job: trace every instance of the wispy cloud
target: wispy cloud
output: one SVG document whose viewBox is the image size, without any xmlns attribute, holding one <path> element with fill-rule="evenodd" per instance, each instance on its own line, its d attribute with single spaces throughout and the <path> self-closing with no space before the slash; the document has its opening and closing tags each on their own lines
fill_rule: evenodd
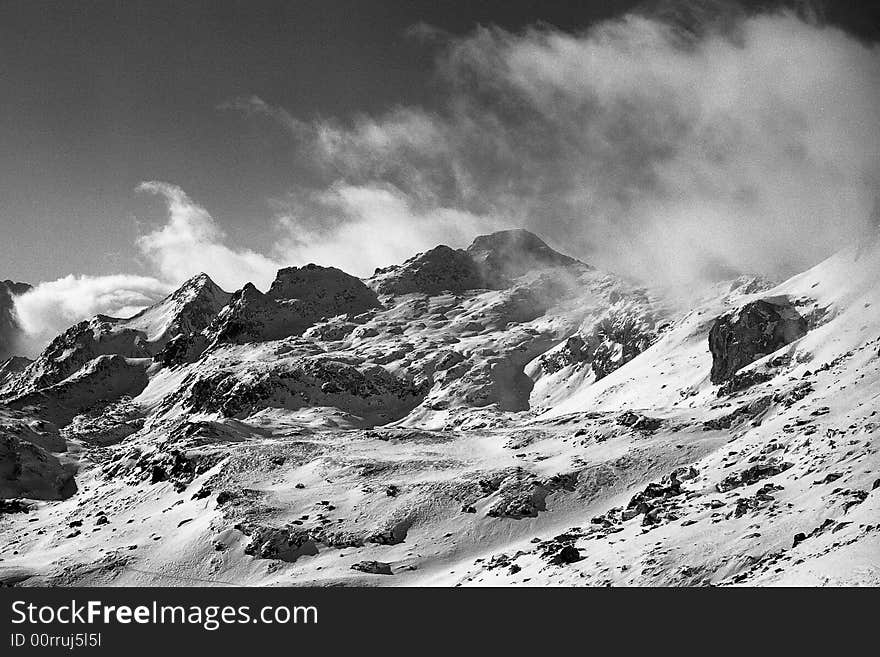
<svg viewBox="0 0 880 657">
<path fill-rule="evenodd" d="M 191 200 L 180 187 L 163 182 L 145 182 L 138 186 L 137 191 L 159 195 L 167 205 L 167 222 L 138 238 L 137 246 L 145 257 L 152 271 L 152 276 L 115 275 L 99 276 L 81 276 L 69 275 L 54 281 L 38 283 L 31 291 L 15 298 L 15 313 L 24 334 L 19 341 L 20 350 L 31 355 L 37 352 L 55 336 L 77 322 L 97 314 L 104 314 L 116 317 L 128 317 L 159 300 L 183 281 L 203 271 L 208 273 L 220 286 L 231 290 L 239 288 L 250 281 L 263 288 L 268 287 L 282 263 L 248 249 L 237 249 L 227 246 L 225 233 L 205 209 Z"/>
<path fill-rule="evenodd" d="M 356 275 L 369 276 L 376 267 L 399 263 L 413 255 L 441 243 L 453 246 L 466 246 L 473 238 L 476 232 L 490 232 L 503 227 L 491 217 L 475 215 L 458 209 L 432 206 L 421 208 L 399 189 L 387 184 L 349 186 L 340 183 L 318 194 L 310 195 L 305 203 L 303 195 L 293 195 L 278 218 L 281 237 L 277 247 L 278 257 L 292 263 L 312 262 L 339 267 Z"/>
<path fill-rule="evenodd" d="M 270 105 L 258 96 L 253 95 L 245 97 L 239 97 L 227 100 L 216 106 L 219 111 L 232 111 L 244 113 L 245 115 L 266 117 L 276 122 L 285 129 L 298 136 L 305 136 L 311 131 L 311 127 L 308 123 L 298 120 L 287 111 L 282 108 Z"/>
<path fill-rule="evenodd" d="M 155 194 L 166 200 L 169 221 L 160 227 L 138 238 L 137 245 L 150 262 L 159 276 L 168 281 L 179 282 L 203 271 L 208 273 L 223 288 L 236 289 L 251 281 L 260 287 L 266 287 L 271 283 L 280 264 L 271 258 L 246 248 L 235 249 L 225 244 L 225 233 L 209 213 L 201 206 L 192 201 L 182 189 L 172 184 L 152 181 L 143 183 L 137 187 L 139 191 Z"/>
<path fill-rule="evenodd" d="M 382 226 L 399 234 L 401 251 L 413 246 L 438 210 L 476 218 L 471 233 L 488 222 L 527 226 L 594 263 L 653 280 L 687 281 L 715 270 L 750 270 L 782 275 L 800 270 L 854 238 L 870 222 L 880 180 L 880 130 L 876 119 L 880 95 L 880 52 L 834 28 L 822 27 L 788 13 L 747 16 L 740 11 L 714 21 L 711 16 L 692 18 L 687 28 L 644 15 L 631 15 L 574 35 L 543 27 L 518 34 L 485 27 L 463 38 L 449 39 L 438 66 L 448 102 L 441 108 L 400 107 L 380 116 L 357 116 L 350 120 L 303 123 L 255 98 L 252 105 L 293 127 L 300 155 L 326 174 L 327 191 L 346 189 L 349 198 L 362 198 L 364 211 L 347 209 L 348 227 L 338 225 L 340 214 L 287 217 L 290 229 L 304 228 L 299 243 L 314 234 L 326 241 L 328 232 L 313 231 L 307 222 L 325 221 L 344 244 L 376 200 L 371 190 L 391 188 L 407 212 L 394 212 L 395 223 Z M 321 250 L 333 253 L 332 243 L 324 241 Z"/>
</svg>

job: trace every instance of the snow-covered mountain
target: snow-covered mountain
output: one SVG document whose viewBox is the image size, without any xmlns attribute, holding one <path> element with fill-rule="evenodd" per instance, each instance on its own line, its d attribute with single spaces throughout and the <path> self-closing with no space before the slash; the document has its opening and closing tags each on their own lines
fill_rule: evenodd
<svg viewBox="0 0 880 657">
<path fill-rule="evenodd" d="M 781 284 L 746 276 L 693 293 L 685 309 L 662 290 L 644 288 L 559 253 L 528 231 L 482 235 L 466 250 L 440 246 L 362 280 L 320 265 L 282 269 L 265 293 L 251 285 L 227 294 L 202 273 L 156 305 L 127 320 L 97 316 L 58 336 L 35 361 L 10 360 L 0 368 L 0 519 L 0 580 L 24 585 L 355 584 L 375 585 L 722 584 L 880 584 L 880 475 L 877 471 L 877 400 L 880 395 L 880 246 L 876 241 L 852 248 Z"/>
</svg>

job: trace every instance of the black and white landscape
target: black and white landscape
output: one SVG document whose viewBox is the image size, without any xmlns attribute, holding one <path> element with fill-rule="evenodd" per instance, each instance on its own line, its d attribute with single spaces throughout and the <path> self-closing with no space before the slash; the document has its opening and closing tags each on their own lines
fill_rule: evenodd
<svg viewBox="0 0 880 657">
<path fill-rule="evenodd" d="M 157 183 L 155 144 L 149 166 L 127 165 L 118 188 L 135 199 L 132 237 L 103 227 L 70 190 L 70 234 L 40 228 L 40 216 L 4 215 L 0 276 L 25 279 L 0 281 L 0 583 L 18 586 L 533 586 L 880 586 L 880 53 L 866 13 L 845 14 L 828 3 L 779 3 L 758 13 L 749 3 L 657 2 L 584 10 L 584 16 L 475 15 L 445 26 L 433 11 L 405 15 L 407 48 L 429 49 L 430 97 L 412 99 L 394 83 L 379 91 L 384 102 L 331 114 L 321 103 L 295 111 L 253 92 L 206 97 L 199 110 L 251 136 L 225 147 L 251 152 L 264 168 L 291 167 L 272 191 L 219 190 L 215 207 L 204 178 L 240 175 L 209 153 L 180 179 Z M 231 215 L 235 196 L 264 193 L 266 225 Z M 128 129 L 122 121 L 106 137 L 107 159 L 138 160 L 138 152 L 112 153 Z M 28 240 L 51 241 L 56 257 L 41 259 Z M 116 16 L 99 30 L 124 29 L 131 16 Z M 410 73 L 363 72 L 404 82 Z M 77 150 L 56 136 L 61 159 Z M 171 90 L 186 74 L 166 70 Z M 152 86 L 147 58 L 136 67 Z M 155 102 L 174 107 L 173 92 Z M 187 66 L 214 66 L 194 56 Z"/>
</svg>

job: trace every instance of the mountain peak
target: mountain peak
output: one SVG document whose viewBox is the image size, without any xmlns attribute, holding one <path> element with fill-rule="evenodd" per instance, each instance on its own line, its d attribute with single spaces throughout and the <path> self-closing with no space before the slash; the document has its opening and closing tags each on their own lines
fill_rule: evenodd
<svg viewBox="0 0 880 657">
<path fill-rule="evenodd" d="M 522 275 L 531 270 L 547 267 L 562 267 L 583 264 L 579 261 L 554 250 L 535 234 L 525 229 L 513 229 L 500 231 L 477 237 L 468 248 L 467 252 L 482 269 L 487 280 L 491 282 Z"/>
<path fill-rule="evenodd" d="M 201 272 L 188 279 L 182 284 L 178 288 L 171 296 L 178 296 L 186 292 L 192 291 L 196 293 L 201 293 L 204 289 L 213 293 L 224 291 L 205 273 Z"/>
<path fill-rule="evenodd" d="M 309 264 L 302 267 L 291 267 L 280 269 L 267 294 L 268 297 L 279 301 L 297 299 L 313 305 L 319 314 L 328 316 L 345 313 L 357 314 L 380 306 L 375 293 L 359 279 L 337 268 Z"/>
<path fill-rule="evenodd" d="M 162 344 L 179 333 L 198 332 L 205 328 L 232 296 L 220 288 L 206 273 L 202 272 L 190 278 L 173 292 L 156 304 L 144 310 L 125 322 L 125 326 L 145 332 L 148 341 Z"/>
</svg>

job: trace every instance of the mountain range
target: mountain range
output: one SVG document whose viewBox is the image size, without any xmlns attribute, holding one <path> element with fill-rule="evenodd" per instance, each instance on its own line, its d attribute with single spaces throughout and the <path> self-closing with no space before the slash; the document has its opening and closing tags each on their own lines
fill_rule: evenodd
<svg viewBox="0 0 880 657">
<path fill-rule="evenodd" d="M 877 402 L 880 392 L 880 239 L 867 239 L 785 282 L 743 275 L 692 291 L 685 303 L 662 289 L 640 285 L 562 254 L 528 231 L 510 230 L 477 237 L 467 250 L 442 245 L 362 279 L 316 264 L 280 269 L 269 289 L 221 290 L 206 273 L 193 277 L 166 298 L 129 319 L 98 315 L 59 334 L 34 361 L 15 355 L 0 364 L 0 579 L 8 585 L 588 585 L 880 584 L 880 487 Z M 13 298 L 30 288 L 6 281 L 0 285 L 0 356 L 14 353 Z"/>
</svg>

